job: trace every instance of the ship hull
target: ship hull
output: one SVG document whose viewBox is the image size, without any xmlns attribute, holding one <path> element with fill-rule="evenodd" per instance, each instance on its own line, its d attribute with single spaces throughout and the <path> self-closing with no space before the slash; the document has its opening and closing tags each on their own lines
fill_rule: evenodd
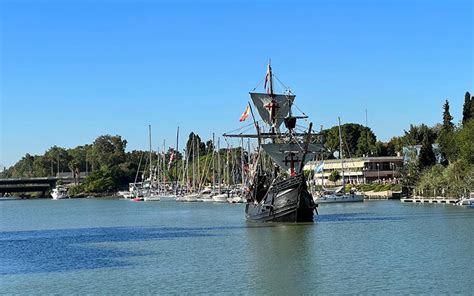
<svg viewBox="0 0 474 296">
<path fill-rule="evenodd" d="M 280 222 L 291 223 L 314 222 L 314 213 L 316 206 L 311 195 L 307 190 L 303 175 L 298 175 L 272 184 L 264 198 L 259 202 L 249 201 L 246 206 L 246 217 L 248 221 L 265 222 Z"/>
</svg>

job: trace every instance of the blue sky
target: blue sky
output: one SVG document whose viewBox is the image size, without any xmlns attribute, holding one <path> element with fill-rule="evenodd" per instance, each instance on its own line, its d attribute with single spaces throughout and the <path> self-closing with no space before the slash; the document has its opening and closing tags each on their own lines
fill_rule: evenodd
<svg viewBox="0 0 474 296">
<path fill-rule="evenodd" d="M 267 60 L 271 57 L 274 73 L 297 95 L 296 104 L 308 114 L 316 126 L 330 127 L 336 124 L 338 115 L 345 122 L 365 123 L 365 109 L 368 109 L 369 124 L 380 140 L 388 140 L 413 124 L 426 123 L 431 125 L 441 120 L 443 100 L 449 99 L 455 122 L 459 122 L 465 91 L 474 92 L 473 47 L 473 4 L 470 0 L 432 1 L 424 0 L 374 1 L 114 1 L 110 0 L 86 1 L 49 1 L 1 0 L 0 4 L 1 42 L 0 84 L 1 112 L 0 165 L 11 166 L 26 153 L 41 154 L 51 146 L 71 147 L 92 142 L 98 136 L 104 134 L 120 135 L 128 140 L 128 149 L 147 149 L 147 126 L 152 123 L 155 145 L 174 142 L 176 127 L 180 125 L 182 142 L 192 130 L 206 139 L 242 126 L 238 119 L 249 99 L 248 93 L 264 78 Z"/>
</svg>

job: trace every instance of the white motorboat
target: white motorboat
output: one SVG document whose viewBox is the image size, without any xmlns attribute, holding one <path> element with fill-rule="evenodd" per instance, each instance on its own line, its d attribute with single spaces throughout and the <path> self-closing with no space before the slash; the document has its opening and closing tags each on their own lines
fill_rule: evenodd
<svg viewBox="0 0 474 296">
<path fill-rule="evenodd" d="M 474 192 L 471 192 L 469 198 L 465 197 L 463 197 L 456 202 L 456 205 L 459 206 L 463 206 L 474 207 Z"/>
<path fill-rule="evenodd" d="M 227 202 L 227 197 L 228 199 L 229 195 L 228 193 L 219 193 L 221 194 L 217 194 L 212 197 L 213 201 L 216 202 Z"/>
<path fill-rule="evenodd" d="M 203 190 L 199 193 L 199 198 L 202 199 L 203 202 L 212 202 L 213 200 L 212 198 L 215 193 L 212 189 L 208 188 Z"/>
<path fill-rule="evenodd" d="M 338 193 L 334 193 L 332 194 L 327 194 L 320 196 L 314 198 L 314 202 L 317 204 L 330 203 L 336 203 L 355 202 L 363 202 L 365 197 L 363 194 L 350 193 L 348 194 Z"/>
<path fill-rule="evenodd" d="M 180 197 L 177 201 L 186 202 L 201 202 L 203 201 L 200 197 L 199 193 L 191 193 Z"/>
<path fill-rule="evenodd" d="M 161 199 L 160 195 L 154 194 L 150 194 L 146 196 L 144 196 L 144 201 L 160 201 Z"/>
<path fill-rule="evenodd" d="M 67 192 L 67 188 L 61 186 L 57 186 L 52 190 L 51 195 L 53 199 L 54 200 L 65 199 L 69 198 L 69 196 Z"/>
</svg>

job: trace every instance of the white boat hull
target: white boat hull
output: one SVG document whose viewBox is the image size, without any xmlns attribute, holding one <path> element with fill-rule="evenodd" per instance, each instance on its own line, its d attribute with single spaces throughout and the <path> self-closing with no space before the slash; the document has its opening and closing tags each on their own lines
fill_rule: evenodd
<svg viewBox="0 0 474 296">
<path fill-rule="evenodd" d="M 364 195 L 352 194 L 342 194 L 340 195 L 336 194 L 332 194 L 330 195 L 326 195 L 319 197 L 315 197 L 313 201 L 317 204 L 334 203 L 339 203 L 358 202 L 363 202 L 365 197 Z"/>
<path fill-rule="evenodd" d="M 474 198 L 472 197 L 470 198 L 463 198 L 461 199 L 457 202 L 456 203 L 457 206 L 474 206 Z"/>
<path fill-rule="evenodd" d="M 228 194 L 226 193 L 222 194 L 218 194 L 212 197 L 212 198 L 214 202 L 227 202 Z"/>
</svg>

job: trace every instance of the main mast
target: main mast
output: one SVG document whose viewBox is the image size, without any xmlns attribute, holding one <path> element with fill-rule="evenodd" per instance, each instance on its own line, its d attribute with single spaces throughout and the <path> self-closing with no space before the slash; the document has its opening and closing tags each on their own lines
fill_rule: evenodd
<svg viewBox="0 0 474 296">
<path fill-rule="evenodd" d="M 271 133 L 275 133 L 276 119 L 276 114 L 277 108 L 279 108 L 278 104 L 275 99 L 275 96 L 273 90 L 273 75 L 271 65 L 271 61 L 269 61 L 264 87 L 266 87 L 266 86 L 268 82 L 268 89 L 267 91 L 271 98 L 271 102 L 269 104 L 265 105 L 265 108 L 269 109 L 270 113 L 272 126 L 271 127 Z"/>
<path fill-rule="evenodd" d="M 152 179 L 153 172 L 152 163 L 152 144 L 151 125 L 149 125 L 149 157 L 150 165 L 149 169 L 150 173 L 150 187 L 151 185 L 153 180 Z"/>
</svg>

